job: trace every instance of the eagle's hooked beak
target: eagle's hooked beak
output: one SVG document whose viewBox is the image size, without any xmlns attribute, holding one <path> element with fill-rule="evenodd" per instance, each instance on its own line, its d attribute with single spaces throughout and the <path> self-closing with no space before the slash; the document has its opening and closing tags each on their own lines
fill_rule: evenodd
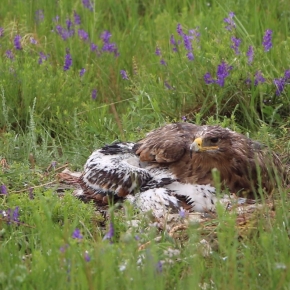
<svg viewBox="0 0 290 290">
<path fill-rule="evenodd" d="M 196 138 L 190 146 L 190 158 L 192 158 L 192 153 L 195 152 L 201 152 L 211 150 L 216 150 L 220 148 L 217 146 L 203 146 L 203 139 L 199 137 L 200 138 Z"/>
</svg>

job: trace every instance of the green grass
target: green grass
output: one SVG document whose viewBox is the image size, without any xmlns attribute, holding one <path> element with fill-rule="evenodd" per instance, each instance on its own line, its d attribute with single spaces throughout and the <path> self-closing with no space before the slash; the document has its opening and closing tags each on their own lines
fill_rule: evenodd
<svg viewBox="0 0 290 290">
<path fill-rule="evenodd" d="M 92 11 L 84 7 L 81 0 L 44 1 L 31 1 L 2 0 L 0 18 L 4 33 L 0 38 L 0 158 L 5 158 L 10 168 L 0 167 L 0 184 L 8 187 L 8 194 L 0 197 L 2 215 L 0 221 L 0 289 L 290 289 L 288 189 L 279 188 L 274 192 L 275 218 L 272 211 L 264 209 L 243 226 L 237 226 L 235 214 L 219 210 L 216 218 L 201 226 L 192 225 L 178 238 L 172 238 L 166 230 L 157 230 L 148 216 L 141 216 L 128 205 L 121 209 L 111 208 L 109 221 L 96 212 L 93 204 L 85 204 L 73 197 L 70 190 L 57 192 L 57 169 L 46 170 L 54 160 L 59 168 L 67 162 L 72 170 L 80 170 L 92 150 L 115 140 L 137 140 L 150 130 L 168 122 L 179 121 L 186 115 L 187 121 L 199 124 L 220 124 L 259 140 L 287 157 L 289 153 L 289 84 L 278 97 L 272 80 L 283 77 L 285 70 L 290 69 L 289 46 L 290 7 L 288 1 L 209 1 L 188 0 L 138 1 L 95 1 Z M 200 41 L 192 41 L 194 60 L 189 62 L 184 45 L 180 44 L 177 53 L 173 52 L 170 37 L 182 40 L 175 30 L 179 22 L 184 32 L 199 27 Z M 223 86 L 205 83 L 204 76 L 208 71 L 215 78 L 217 67 L 223 60 L 233 67 Z M 98 54 L 90 49 L 90 41 L 102 48 L 101 33 L 107 29 L 111 34 L 111 42 L 116 43 L 120 56 L 105 52 Z M 56 25 L 66 26 L 66 19 L 73 19 L 74 10 L 81 18 L 81 26 L 74 26 L 75 34 L 64 41 L 56 31 Z M 273 46 L 269 52 L 264 51 L 262 41 L 266 29 L 273 30 Z M 236 27 L 233 31 L 227 31 L 223 20 L 234 10 Z M 20 223 L 7 223 L 7 212 L 18 207 Z M 242 40 L 239 56 L 230 48 L 232 35 Z M 69 70 L 63 71 L 64 62 L 67 48 L 71 55 L 73 64 Z M 204 238 L 212 246 L 212 252 L 206 256 L 199 243 Z M 109 228 L 110 221 L 114 226 L 115 232 L 112 242 L 103 239 Z M 249 44 L 254 47 L 254 62 L 249 66 L 246 54 Z M 264 75 L 265 82 L 256 86 L 252 83 L 258 70 Z M 77 29 L 82 29 L 89 33 L 89 41 L 80 40 Z M 22 51 L 14 48 L 14 38 L 17 34 L 21 36 Z M 80 229 L 83 239 L 73 239 L 72 235 L 76 228 Z M 40 51 L 49 57 L 40 65 L 38 61 Z M 44 19 L 36 20 L 36 12 L 43 9 Z M 128 81 L 121 78 L 120 69 L 128 73 Z M 13 60 L 6 57 L 6 50 L 11 50 L 14 56 Z M 93 89 L 97 89 L 97 98 L 93 101 L 91 94 Z M 129 221 L 140 220 L 137 227 L 130 226 Z M 160 48 L 162 56 L 155 55 L 156 47 Z M 85 74 L 80 78 L 79 71 L 86 68 Z M 37 44 L 30 43 L 30 36 L 37 40 Z M 251 86 L 244 83 L 247 78 L 252 80 Z M 32 200 L 29 188 L 34 188 Z M 166 62 L 166 66 L 160 64 L 161 58 Z M 58 15 L 58 23 L 52 20 Z"/>
</svg>

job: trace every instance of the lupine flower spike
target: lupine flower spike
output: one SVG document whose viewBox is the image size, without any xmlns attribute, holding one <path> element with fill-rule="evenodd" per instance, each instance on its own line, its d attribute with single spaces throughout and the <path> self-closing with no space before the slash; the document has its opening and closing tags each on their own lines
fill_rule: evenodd
<svg viewBox="0 0 290 290">
<path fill-rule="evenodd" d="M 254 85 L 256 86 L 260 83 L 264 83 L 265 81 L 265 79 L 262 74 L 261 71 L 257 71 L 255 74 L 255 78 Z"/>
<path fill-rule="evenodd" d="M 253 61 L 254 53 L 253 46 L 249 46 L 247 53 L 248 61 L 249 66 Z"/>
<path fill-rule="evenodd" d="M 235 52 L 237 55 L 240 54 L 239 47 L 241 43 L 241 39 L 239 39 L 233 36 L 234 37 L 231 37 L 232 44 L 231 47 Z"/>
<path fill-rule="evenodd" d="M 79 29 L 78 32 L 78 34 L 81 40 L 86 41 L 89 39 L 89 35 L 88 34 L 85 30 Z"/>
<path fill-rule="evenodd" d="M 234 12 L 230 12 L 228 16 L 228 18 L 224 18 L 224 22 L 228 25 L 225 28 L 230 31 L 233 31 L 231 30 L 235 29 L 236 25 L 233 19 L 234 15 L 235 15 Z"/>
<path fill-rule="evenodd" d="M 161 51 L 159 47 L 156 47 L 155 53 L 157 56 L 161 56 Z"/>
<path fill-rule="evenodd" d="M 81 234 L 79 229 L 77 228 L 76 228 L 73 233 L 72 236 L 73 239 L 80 239 L 78 240 L 83 239 L 83 236 Z"/>
<path fill-rule="evenodd" d="M 65 61 L 63 69 L 65 71 L 69 70 L 72 65 L 72 58 L 70 52 L 69 54 L 69 49 L 66 50 Z"/>
<path fill-rule="evenodd" d="M 265 31 L 265 36 L 264 34 L 263 41 L 264 51 L 267 52 L 272 48 L 272 34 L 273 34 L 272 30 L 269 29 Z"/>
<path fill-rule="evenodd" d="M 16 50 L 22 50 L 21 41 L 21 37 L 20 35 L 16 35 L 14 38 L 14 46 Z"/>
<path fill-rule="evenodd" d="M 103 240 L 110 240 L 112 243 L 112 240 L 114 236 L 114 227 L 112 222 L 110 222 L 109 227 L 109 229 L 105 236 L 104 236 Z"/>
<path fill-rule="evenodd" d="M 207 72 L 204 76 L 204 80 L 206 84 L 210 84 L 215 83 L 222 87 L 224 86 L 225 80 L 229 75 L 229 73 L 233 68 L 234 67 L 230 66 L 224 62 L 222 62 L 222 63 L 218 65 L 217 72 L 216 74 L 217 78 L 218 79 L 214 80 L 209 72 Z"/>
<path fill-rule="evenodd" d="M 81 69 L 79 75 L 80 73 L 80 77 L 82 77 L 86 71 L 85 68 L 83 68 Z"/>
<path fill-rule="evenodd" d="M 125 70 L 121 70 L 120 73 L 123 79 L 125 80 L 129 80 L 128 76 Z"/>
<path fill-rule="evenodd" d="M 7 192 L 7 188 L 3 183 L 0 187 L 0 190 L 1 194 L 6 195 L 7 195 L 8 191 Z"/>
<path fill-rule="evenodd" d="M 90 0 L 82 0 L 83 6 L 91 11 L 93 11 L 93 6 Z"/>
<path fill-rule="evenodd" d="M 76 25 L 80 25 L 81 24 L 81 20 L 80 17 L 76 12 L 75 10 L 74 13 L 74 24 Z"/>
<path fill-rule="evenodd" d="M 285 85 L 290 83 L 290 70 L 286 70 L 284 74 L 284 77 L 278 78 L 273 80 L 273 82 L 276 87 L 277 88 L 275 93 L 276 93 L 277 96 L 281 96 L 280 95 L 283 91 L 285 87 Z"/>
<path fill-rule="evenodd" d="M 92 94 L 92 100 L 95 100 L 97 97 L 97 90 L 95 89 L 93 89 Z"/>
</svg>

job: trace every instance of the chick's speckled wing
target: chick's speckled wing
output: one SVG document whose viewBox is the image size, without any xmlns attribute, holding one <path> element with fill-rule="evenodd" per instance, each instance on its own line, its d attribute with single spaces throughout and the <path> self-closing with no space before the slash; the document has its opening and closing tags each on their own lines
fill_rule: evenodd
<svg viewBox="0 0 290 290">
<path fill-rule="evenodd" d="M 87 161 L 84 167 L 84 171 L 81 177 L 81 183 L 88 193 L 89 194 L 98 194 L 105 195 L 111 192 L 121 197 L 133 192 L 134 192 L 135 188 L 148 183 L 152 178 L 147 170 L 140 167 L 138 158 L 132 152 L 133 143 L 113 143 L 93 152 Z"/>
<path fill-rule="evenodd" d="M 143 139 L 136 143 L 133 149 L 137 155 L 139 155 L 141 161 L 149 162 L 166 163 L 171 163 L 177 161 L 182 158 L 185 152 L 189 151 L 189 147 L 191 143 L 195 137 L 194 137 L 200 126 L 188 123 L 175 123 L 166 125 L 151 132 Z"/>
</svg>

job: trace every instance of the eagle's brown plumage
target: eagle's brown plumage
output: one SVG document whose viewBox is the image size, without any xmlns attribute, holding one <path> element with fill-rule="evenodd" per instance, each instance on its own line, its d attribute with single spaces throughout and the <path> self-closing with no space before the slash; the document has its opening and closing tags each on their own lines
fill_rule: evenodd
<svg viewBox="0 0 290 290">
<path fill-rule="evenodd" d="M 220 179 L 224 187 L 229 188 L 230 192 L 236 193 L 242 190 L 253 193 L 257 191 L 260 182 L 261 188 L 270 193 L 276 182 L 276 175 L 283 177 L 283 171 L 281 162 L 278 156 L 268 148 L 255 141 L 252 140 L 243 135 L 219 126 L 199 126 L 188 123 L 175 123 L 166 125 L 151 132 L 143 139 L 136 144 L 134 148 L 136 154 L 140 156 L 140 161 L 154 162 L 166 167 L 174 174 L 179 181 L 183 183 L 200 184 L 209 184 L 214 185 L 212 174 L 212 170 L 216 168 L 220 175 Z M 204 147 L 208 147 L 206 151 L 197 150 L 190 155 L 190 147 L 193 141 L 198 138 L 201 138 Z M 210 150 L 215 147 L 219 148 Z"/>
</svg>

